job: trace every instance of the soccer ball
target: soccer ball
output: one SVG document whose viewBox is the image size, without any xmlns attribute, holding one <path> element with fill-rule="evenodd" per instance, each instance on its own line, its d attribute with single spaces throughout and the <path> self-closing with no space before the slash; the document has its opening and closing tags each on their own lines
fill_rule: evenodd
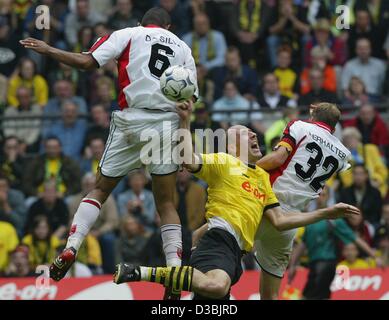
<svg viewBox="0 0 389 320">
<path fill-rule="evenodd" d="M 179 102 L 186 101 L 190 99 L 193 95 L 196 89 L 195 82 L 195 78 L 191 70 L 182 66 L 175 65 L 177 66 L 172 66 L 165 70 L 160 79 L 160 86 L 161 90 L 165 97 L 172 101 Z"/>
</svg>

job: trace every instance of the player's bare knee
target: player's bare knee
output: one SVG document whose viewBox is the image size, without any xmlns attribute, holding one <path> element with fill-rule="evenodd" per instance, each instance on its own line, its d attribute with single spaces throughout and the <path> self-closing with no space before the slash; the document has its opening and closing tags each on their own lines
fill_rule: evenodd
<svg viewBox="0 0 389 320">
<path fill-rule="evenodd" d="M 204 285 L 204 286 L 203 290 L 208 293 L 210 297 L 216 299 L 220 299 L 224 297 L 228 294 L 229 289 L 229 285 L 228 281 L 222 281 L 214 279 L 209 279 Z"/>
</svg>

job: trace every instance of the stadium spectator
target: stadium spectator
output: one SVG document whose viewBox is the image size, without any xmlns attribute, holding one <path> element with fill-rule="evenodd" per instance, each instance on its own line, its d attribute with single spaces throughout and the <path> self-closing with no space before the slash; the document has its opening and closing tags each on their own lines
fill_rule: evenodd
<svg viewBox="0 0 389 320">
<path fill-rule="evenodd" d="M 378 250 L 377 249 L 377 254 L 382 262 L 382 266 L 384 267 L 388 267 L 389 265 L 389 228 L 386 224 L 386 226 L 382 226 L 378 228 L 376 232 L 375 243 Z"/>
<path fill-rule="evenodd" d="M 35 277 L 36 275 L 29 261 L 29 247 L 23 244 L 17 246 L 14 250 L 9 253 L 9 262 L 4 274 L 5 277 L 16 277 L 20 278 L 25 277 Z"/>
<path fill-rule="evenodd" d="M 80 191 L 80 170 L 76 162 L 62 153 L 62 147 L 60 141 L 55 137 L 47 137 L 44 142 L 44 150 L 43 154 L 35 156 L 28 164 L 25 172 L 23 185 L 26 195 L 31 196 L 35 196 L 43 190 L 43 184 L 48 181 L 55 181 L 56 191 L 61 195 L 69 195 L 77 193 Z"/>
<path fill-rule="evenodd" d="M 187 14 L 187 9 L 186 4 L 181 1 L 177 0 L 159 0 L 159 5 L 168 12 L 171 18 L 171 27 L 168 29 L 179 37 L 183 36 L 189 29 L 189 19 L 183 19 Z"/>
<path fill-rule="evenodd" d="M 265 137 L 266 151 L 269 152 L 273 149 L 272 148 L 271 146 L 273 141 L 276 139 L 277 143 L 282 136 L 285 128 L 288 123 L 292 121 L 297 120 L 299 115 L 299 110 L 295 108 L 285 108 L 283 111 L 283 115 L 281 119 L 272 123 L 272 125 L 267 129 L 265 133 Z"/>
<path fill-rule="evenodd" d="M 45 133 L 45 137 L 55 136 L 60 140 L 62 147 L 64 155 L 78 160 L 80 158 L 82 150 L 86 132 L 86 123 L 78 118 L 79 110 L 77 104 L 70 100 L 63 103 L 62 108 L 61 121 L 55 123 L 50 127 L 49 127 Z"/>
<path fill-rule="evenodd" d="M 20 143 L 17 137 L 13 136 L 9 136 L 4 139 L 3 150 L 0 160 L 0 171 L 7 179 L 11 188 L 21 190 L 22 188 L 22 180 L 25 167 L 25 158 L 21 155 L 20 150 Z"/>
<path fill-rule="evenodd" d="M 4 175 L 0 174 L 0 220 L 8 222 L 12 224 L 16 229 L 19 235 L 22 235 L 24 224 L 26 220 L 26 208 L 24 202 L 24 196 L 22 192 L 18 190 L 10 188 L 8 180 Z"/>
<path fill-rule="evenodd" d="M 226 80 L 232 80 L 237 83 L 240 94 L 250 101 L 255 101 L 258 89 L 258 79 L 256 71 L 248 66 L 249 65 L 242 64 L 239 51 L 236 47 L 229 47 L 227 51 L 225 61 L 226 61 L 225 66 L 219 67 L 214 69 L 212 73 L 212 78 L 215 85 L 215 99 L 221 98 L 223 91 L 223 85 Z"/>
<path fill-rule="evenodd" d="M 208 109 L 209 105 L 201 101 L 196 104 L 194 114 L 194 119 L 191 125 L 191 130 L 193 137 L 194 144 L 199 152 L 204 153 L 217 152 L 219 140 L 213 139 L 211 135 L 213 134 L 217 134 L 217 130 L 223 130 L 218 122 L 212 120 Z M 196 133 L 196 130 L 201 130 L 200 132 Z M 205 131 L 209 129 L 212 131 Z M 205 140 L 203 139 L 205 135 Z"/>
<path fill-rule="evenodd" d="M 342 88 L 345 92 L 349 86 L 351 78 L 355 76 L 359 77 L 363 81 L 366 86 L 367 93 L 376 96 L 380 96 L 382 93 L 382 88 L 385 77 L 386 65 L 382 60 L 375 58 L 371 56 L 371 42 L 365 38 L 359 38 L 356 43 L 356 57 L 350 60 L 346 63 L 342 72 L 341 83 L 342 81 Z"/>
<path fill-rule="evenodd" d="M 291 0 L 280 0 L 272 15 L 272 21 L 270 22 L 269 35 L 266 40 L 269 59 L 271 67 L 275 67 L 277 62 L 276 60 L 278 47 L 283 44 L 288 44 L 293 48 L 297 48 L 296 52 L 296 56 L 300 55 L 300 50 L 303 46 L 301 42 L 308 36 L 310 29 L 307 19 L 307 8 L 303 3 L 296 4 Z"/>
<path fill-rule="evenodd" d="M 223 96 L 214 102 L 212 108 L 213 112 L 212 116 L 212 120 L 220 123 L 223 128 L 226 129 L 228 128 L 229 124 L 244 124 L 253 123 L 253 126 L 260 126 L 259 122 L 262 118 L 262 114 L 258 112 L 253 113 L 241 112 L 240 110 L 244 111 L 253 110 L 259 110 L 259 106 L 258 103 L 249 101 L 241 95 L 238 90 L 238 85 L 232 80 L 228 80 L 224 83 L 223 92 Z M 226 112 L 226 110 L 230 110 L 233 112 Z M 216 112 L 221 111 L 223 112 Z"/>
<path fill-rule="evenodd" d="M 365 9 L 361 8 L 356 11 L 355 16 L 355 23 L 349 31 L 348 40 L 348 45 L 349 57 L 352 58 L 359 54 L 356 51 L 356 45 L 358 40 L 364 38 L 369 40 L 372 44 L 372 56 L 379 58 L 384 58 L 384 54 L 382 46 L 384 39 L 380 30 L 373 24 L 371 17 L 367 8 Z"/>
<path fill-rule="evenodd" d="M 102 105 L 94 105 L 91 109 L 91 122 L 88 129 L 86 133 L 85 145 L 87 145 L 94 139 L 98 138 L 102 139 L 104 143 L 106 142 L 109 134 L 110 122 L 110 116 L 109 114 Z"/>
<path fill-rule="evenodd" d="M 380 102 L 381 100 L 380 98 L 367 93 L 366 86 L 362 80 L 358 76 L 353 76 L 350 80 L 348 88 L 345 92 L 342 104 L 345 106 L 352 107 L 360 108 L 361 106 L 370 102 L 371 103 Z"/>
<path fill-rule="evenodd" d="M 5 137 L 14 136 L 25 143 L 28 147 L 29 151 L 37 151 L 41 132 L 41 121 L 40 117 L 42 113 L 42 108 L 32 100 L 32 92 L 30 88 L 20 86 L 17 90 L 16 95 L 18 102 L 17 108 L 10 106 L 4 111 L 4 116 L 12 118 L 12 120 L 5 120 L 3 123 L 3 131 Z"/>
<path fill-rule="evenodd" d="M 75 11 L 70 13 L 66 16 L 65 23 L 65 36 L 70 48 L 74 48 L 77 42 L 77 35 L 80 29 L 84 26 L 92 26 L 99 22 L 103 22 L 106 20 L 104 16 L 92 9 L 90 5 L 89 0 L 76 0 L 76 6 Z"/>
<path fill-rule="evenodd" d="M 19 35 L 14 31 L 10 25 L 9 19 L 4 15 L 0 15 L 0 53 L 1 51 L 0 60 L 0 74 L 9 77 L 14 71 L 18 63 L 25 52 L 22 46 L 18 43 Z"/>
<path fill-rule="evenodd" d="M 114 98 L 115 92 L 115 86 L 113 80 L 109 77 L 104 75 L 95 79 L 95 84 L 90 84 L 96 87 L 96 92 L 90 92 L 91 97 L 90 101 L 92 105 L 99 104 L 103 105 L 106 111 L 109 112 L 116 110 L 118 110 L 118 104 Z"/>
<path fill-rule="evenodd" d="M 375 144 L 380 150 L 382 155 L 384 155 L 386 159 L 386 163 L 389 163 L 389 134 L 388 129 L 386 124 L 382 118 L 373 105 L 367 103 L 360 106 L 359 112 L 357 116 L 349 120 L 344 122 L 344 127 L 354 127 L 358 129 L 362 136 L 362 144 Z"/>
<path fill-rule="evenodd" d="M 113 12 L 110 16 L 107 23 L 110 29 L 114 30 L 118 30 L 123 29 L 127 27 L 136 27 L 138 22 L 140 21 L 141 15 L 137 10 L 133 8 L 132 0 L 117 0 Z"/>
<path fill-rule="evenodd" d="M 267 5 L 266 1 L 256 0 L 242 0 L 235 3 L 235 13 L 233 19 L 233 26 L 234 40 L 238 42 L 238 45 L 241 51 L 242 57 L 244 62 L 254 68 L 258 67 L 260 41 L 263 40 L 269 26 L 269 21 L 271 17 L 271 8 Z"/>
<path fill-rule="evenodd" d="M 68 228 L 69 211 L 67 206 L 63 199 L 59 197 L 56 188 L 55 183 L 52 181 L 44 183 L 44 188 L 40 196 L 31 206 L 28 211 L 25 227 L 25 233 L 31 233 L 34 231 L 31 229 L 33 222 L 37 216 L 43 216 L 47 217 L 48 222 L 49 226 L 53 233 L 53 235 L 60 239 L 62 239 L 66 232 Z"/>
<path fill-rule="evenodd" d="M 342 266 L 346 267 L 350 269 L 367 269 L 372 267 L 367 261 L 361 258 L 360 259 L 358 248 L 354 243 L 350 243 L 346 245 L 345 244 L 342 251 L 342 255 L 344 258 L 344 260 L 340 261 L 337 266 Z"/>
<path fill-rule="evenodd" d="M 146 231 L 144 227 L 133 215 L 129 214 L 122 218 L 120 236 L 117 240 L 115 244 L 115 249 L 116 263 L 127 262 L 133 264 L 138 264 L 142 262 L 144 258 L 145 251 L 145 247 L 152 233 Z"/>
<path fill-rule="evenodd" d="M 186 169 L 177 174 L 177 183 L 175 201 L 176 207 L 179 214 L 181 223 L 183 228 L 194 231 L 205 223 L 205 206 L 207 198 L 206 188 L 198 182 L 192 179 L 192 175 Z"/>
<path fill-rule="evenodd" d="M 351 216 L 346 218 L 346 222 L 355 233 L 361 238 L 367 242 L 370 246 L 374 246 L 373 240 L 375 232 L 375 228 L 374 227 L 371 223 L 364 219 L 363 213 L 362 211 L 362 215 L 357 215 Z"/>
<path fill-rule="evenodd" d="M 318 48 L 325 53 L 325 57 L 328 64 L 333 65 L 343 65 L 346 61 L 347 55 L 346 57 L 347 52 L 345 44 L 342 38 L 338 38 L 331 35 L 331 25 L 329 20 L 325 18 L 319 18 L 313 26 L 314 31 L 313 36 L 306 44 L 304 50 L 304 63 L 305 67 L 310 67 L 314 65 L 313 61 L 312 50 Z"/>
<path fill-rule="evenodd" d="M 303 69 L 300 80 L 301 86 L 301 93 L 302 95 L 306 94 L 311 91 L 312 87 L 310 80 L 310 70 L 314 69 L 318 69 L 322 71 L 324 80 L 323 87 L 326 91 L 336 93 L 336 87 L 337 77 L 335 69 L 332 65 L 328 64 L 328 48 L 324 48 L 317 46 L 310 51 L 311 59 L 311 67 L 307 67 Z"/>
<path fill-rule="evenodd" d="M 147 182 L 145 174 L 142 170 L 136 170 L 128 174 L 128 183 L 129 189 L 118 195 L 117 201 L 118 203 L 119 213 L 121 217 L 131 214 L 140 221 L 147 231 L 154 231 L 156 228 L 155 222 L 156 216 L 156 209 L 153 195 L 150 190 L 144 189 Z"/>
<path fill-rule="evenodd" d="M 56 252 L 57 248 L 60 244 L 60 239 L 56 235 L 52 233 L 51 227 L 49 223 L 48 217 L 44 215 L 36 215 L 31 222 L 30 229 L 32 231 L 25 236 L 24 237 L 21 242 L 29 247 L 29 260 L 30 264 L 34 269 L 40 265 L 47 265 L 51 263 L 55 257 Z"/>
<path fill-rule="evenodd" d="M 346 246 L 351 243 L 354 243 L 376 261 L 377 258 L 375 252 L 367 243 L 356 235 L 346 223 L 343 219 L 332 220 L 322 221 L 306 226 L 302 237 L 302 241 L 293 249 L 292 256 L 289 266 L 288 273 L 288 283 L 292 282 L 296 273 L 296 267 L 300 259 L 306 248 L 309 261 L 308 267 L 309 271 L 308 278 L 303 291 L 303 298 L 309 300 L 314 300 L 329 299 L 331 295 L 330 286 L 335 276 L 338 257 L 338 248 L 339 242 Z"/>
<path fill-rule="evenodd" d="M 350 127 L 344 129 L 342 135 L 344 144 L 351 152 L 351 164 L 361 164 L 365 166 L 368 171 L 373 186 L 377 187 L 380 191 L 382 197 L 385 197 L 388 189 L 386 180 L 388 176 L 388 172 L 386 167 L 382 160 L 378 147 L 373 144 L 362 144 L 362 135 L 356 128 Z M 351 170 L 347 170 L 339 174 L 340 181 L 343 187 L 348 187 L 352 185 L 353 182 Z"/>
<path fill-rule="evenodd" d="M 77 36 L 77 41 L 75 45 L 74 44 L 73 52 L 88 52 L 88 51 L 92 46 L 93 45 L 95 36 L 93 27 L 88 25 L 89 26 L 84 26 L 79 29 Z"/>
<path fill-rule="evenodd" d="M 83 81 L 83 75 L 76 69 L 62 63 L 60 63 L 54 67 L 52 72 L 48 73 L 49 84 L 50 83 L 54 84 L 51 89 L 51 96 L 53 93 L 57 95 L 56 91 L 65 92 L 66 96 L 62 98 L 70 99 L 72 97 L 72 93 L 75 92 L 81 93 L 84 85 L 82 79 Z M 68 88 L 63 84 L 59 84 L 65 86 L 65 88 L 56 88 L 57 82 L 62 81 L 60 80 L 64 80 L 70 82 L 74 88 Z M 52 102 L 52 98 L 50 98 L 45 108 L 46 109 Z M 82 98 L 78 98 L 80 103 L 81 105 Z M 86 101 L 83 101 L 84 106 Z M 86 105 L 85 108 L 86 111 Z"/>
<path fill-rule="evenodd" d="M 292 56 L 292 49 L 288 46 L 282 46 L 278 49 L 277 58 L 277 65 L 273 71 L 274 75 L 278 78 L 279 82 L 280 94 L 292 99 L 296 99 L 296 94 L 298 91 L 299 78 L 296 72 L 291 68 Z"/>
<path fill-rule="evenodd" d="M 113 273 L 113 269 L 115 264 L 114 255 L 115 232 L 118 226 L 119 222 L 118 212 L 116 204 L 112 195 L 110 195 L 102 207 L 99 216 L 90 233 L 93 236 L 99 241 L 101 249 L 103 265 L 103 269 L 105 273 Z M 73 216 L 76 212 L 79 204 L 86 194 L 87 194 L 94 188 L 96 180 L 95 174 L 87 173 L 82 179 L 82 189 L 80 193 L 71 197 L 69 200 L 69 210 L 71 213 L 70 219 L 68 221 L 72 220 Z"/>
<path fill-rule="evenodd" d="M 208 77 L 207 76 L 207 71 L 202 65 L 198 64 L 196 66 L 197 75 L 197 79 L 199 91 L 199 95 L 202 99 L 204 101 L 209 104 L 212 104 L 214 100 L 215 94 L 215 83 Z"/>
<path fill-rule="evenodd" d="M 29 58 L 23 57 L 19 62 L 16 74 L 10 78 L 8 92 L 8 102 L 10 106 L 17 107 L 20 103 L 17 97 L 18 88 L 22 86 L 32 89 L 33 93 L 33 102 L 43 107 L 47 104 L 48 100 L 48 86 L 45 78 L 40 75 L 36 74 L 36 66 L 33 60 Z"/>
<path fill-rule="evenodd" d="M 324 75 L 323 70 L 316 68 L 310 70 L 309 75 L 309 80 L 311 84 L 311 90 L 307 93 L 303 95 L 299 98 L 299 105 L 301 106 L 308 107 L 312 104 L 318 103 L 324 101 L 331 103 L 337 103 L 338 100 L 336 94 L 332 92 L 330 92 L 323 88 L 324 84 Z"/>
<path fill-rule="evenodd" d="M 194 30 L 184 35 L 182 39 L 192 50 L 192 54 L 195 60 L 196 64 L 200 64 L 208 71 L 216 67 L 221 67 L 225 64 L 226 44 L 224 36 L 221 32 L 211 29 L 208 16 L 204 13 L 201 13 L 194 17 Z"/>
<path fill-rule="evenodd" d="M 87 106 L 85 101 L 83 97 L 77 96 L 74 93 L 74 87 L 71 81 L 67 79 L 59 79 L 54 82 L 53 88 L 53 92 L 54 96 L 50 98 L 47 104 L 44 109 L 44 115 L 47 116 L 60 115 L 61 111 L 61 107 L 64 102 L 70 100 L 77 104 L 79 109 L 80 114 L 85 114 L 87 111 Z M 44 125 L 48 126 L 47 125 L 53 122 L 49 122 Z"/>
<path fill-rule="evenodd" d="M 259 91 L 258 102 L 261 108 L 267 108 L 274 109 L 288 107 L 296 107 L 296 101 L 288 97 L 281 94 L 279 84 L 279 80 L 274 73 L 269 73 L 264 76 L 263 81 L 263 90 Z"/>
<path fill-rule="evenodd" d="M 83 175 L 89 172 L 93 173 L 97 173 L 97 170 L 104 151 L 105 145 L 104 140 L 99 137 L 95 137 L 97 138 L 92 138 L 86 148 L 85 152 L 85 156 L 82 160 L 80 164 L 80 168 Z"/>
<path fill-rule="evenodd" d="M 352 176 L 353 182 L 351 186 L 345 188 L 340 191 L 339 200 L 342 202 L 354 205 L 361 209 L 364 219 L 376 227 L 379 223 L 381 218 L 382 202 L 380 191 L 376 188 L 372 186 L 369 180 L 369 173 L 363 164 L 355 164 L 352 170 Z"/>
<path fill-rule="evenodd" d="M 9 256 L 12 251 L 18 246 L 19 241 L 16 230 L 13 225 L 7 222 L 0 220 L 0 275 L 1 277 L 9 264 Z"/>
</svg>

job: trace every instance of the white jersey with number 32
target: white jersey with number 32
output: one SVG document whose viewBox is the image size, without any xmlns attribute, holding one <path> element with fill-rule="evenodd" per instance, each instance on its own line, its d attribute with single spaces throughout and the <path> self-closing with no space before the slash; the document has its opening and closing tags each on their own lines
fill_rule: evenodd
<svg viewBox="0 0 389 320">
<path fill-rule="evenodd" d="M 270 176 L 273 189 L 282 206 L 288 209 L 296 211 L 304 210 L 306 205 L 313 199 L 317 198 L 327 180 L 335 173 L 349 169 L 349 162 L 350 152 L 331 132 L 331 128 L 325 124 L 320 122 L 306 122 L 298 120 L 290 122 L 285 128 L 282 139 L 278 146 L 284 146 L 290 151 L 290 155 L 281 167 L 271 172 Z"/>
<path fill-rule="evenodd" d="M 163 72 L 171 65 L 182 65 L 190 69 L 196 78 L 196 69 L 194 60 L 189 47 L 175 35 L 167 30 L 153 25 L 143 27 L 138 27 L 122 29 L 114 32 L 97 40 L 88 53 L 91 54 L 99 66 L 104 66 L 110 59 L 116 59 L 118 66 L 119 94 L 117 99 L 121 110 L 129 107 L 173 111 L 175 107 L 175 103 L 170 101 L 161 93 L 159 79 Z"/>
</svg>

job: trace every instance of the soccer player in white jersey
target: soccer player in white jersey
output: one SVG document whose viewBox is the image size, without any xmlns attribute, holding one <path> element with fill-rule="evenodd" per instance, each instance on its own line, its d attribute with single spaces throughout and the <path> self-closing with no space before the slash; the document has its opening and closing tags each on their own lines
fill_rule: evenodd
<svg viewBox="0 0 389 320">
<path fill-rule="evenodd" d="M 130 171 L 142 167 L 141 150 L 147 142 L 140 136 L 151 137 L 157 131 L 163 147 L 159 150 L 163 157 L 162 161 L 149 163 L 147 167 L 152 176 L 152 184 L 157 210 L 161 217 L 161 232 L 167 265 L 172 266 L 181 266 L 182 241 L 180 220 L 175 208 L 173 198 L 175 188 L 177 167 L 172 158 L 173 140 L 171 134 L 179 127 L 179 118 L 176 112 L 176 104 L 168 100 L 161 92 L 159 78 L 170 65 L 182 65 L 192 70 L 196 76 L 195 63 L 189 47 L 175 35 L 168 31 L 170 24 L 169 14 L 161 8 L 151 8 L 144 16 L 140 26 L 116 31 L 99 39 L 87 53 L 71 53 L 54 48 L 42 41 L 30 38 L 20 41 L 24 47 L 76 68 L 90 70 L 103 66 L 111 59 L 117 59 L 119 87 L 118 102 L 121 110 L 112 114 L 110 133 L 104 153 L 98 169 L 96 187 L 82 200 L 74 217 L 66 248 L 50 267 L 50 276 L 55 280 L 61 280 L 75 260 L 77 251 L 99 215 L 101 206 L 122 177 Z M 169 130 L 162 130 L 164 125 L 167 121 L 170 122 Z"/>
<path fill-rule="evenodd" d="M 283 136 L 273 152 L 258 161 L 257 165 L 269 172 L 273 190 L 285 212 L 301 212 L 310 201 L 318 197 L 326 181 L 335 173 L 349 169 L 349 162 L 350 152 L 333 134 L 341 115 L 336 105 L 328 103 L 320 103 L 311 107 L 311 121 L 293 121 L 288 124 L 283 132 Z M 263 219 L 256 234 L 255 249 L 256 258 L 263 272 L 261 274 L 260 289 L 261 299 L 277 299 L 281 280 L 288 265 L 296 229 L 282 232 L 276 230 L 267 219 Z"/>
</svg>

